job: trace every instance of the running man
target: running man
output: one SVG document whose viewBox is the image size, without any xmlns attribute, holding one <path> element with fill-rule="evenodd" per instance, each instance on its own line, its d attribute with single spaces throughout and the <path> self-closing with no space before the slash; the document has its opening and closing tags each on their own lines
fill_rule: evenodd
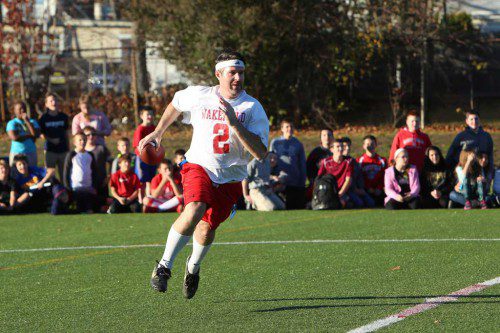
<svg viewBox="0 0 500 333">
<path fill-rule="evenodd" d="M 167 107 L 154 132 L 142 139 L 139 144 L 139 151 L 149 142 L 154 141 L 159 144 L 167 128 L 178 117 L 183 113 L 183 122 L 193 126 L 193 134 L 190 148 L 186 154 L 186 162 L 182 164 L 181 170 L 185 209 L 173 224 L 169 232 L 163 257 L 154 268 L 151 279 L 151 285 L 156 291 L 165 292 L 175 258 L 193 235 L 193 250 L 186 263 L 183 290 L 184 297 L 191 299 L 196 293 L 200 276 L 200 265 L 214 240 L 217 227 L 228 218 L 235 203 L 242 194 L 241 182 L 247 175 L 247 165 L 251 155 L 260 160 L 266 158 L 269 132 L 269 121 L 261 104 L 243 90 L 245 61 L 240 53 L 232 51 L 224 51 L 216 58 L 215 75 L 219 82 L 219 86 L 191 86 L 176 93 L 172 101 Z"/>
</svg>

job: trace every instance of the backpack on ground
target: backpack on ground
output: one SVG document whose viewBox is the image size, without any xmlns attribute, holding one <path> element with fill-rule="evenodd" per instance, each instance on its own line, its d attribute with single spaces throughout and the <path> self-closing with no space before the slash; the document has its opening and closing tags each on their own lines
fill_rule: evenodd
<svg viewBox="0 0 500 333">
<path fill-rule="evenodd" d="M 338 191 L 336 178 L 330 174 L 325 174 L 327 175 L 318 176 L 315 180 L 313 191 L 313 196 L 311 206 L 313 210 L 325 210 L 340 209 L 341 205 L 338 195 Z"/>
</svg>

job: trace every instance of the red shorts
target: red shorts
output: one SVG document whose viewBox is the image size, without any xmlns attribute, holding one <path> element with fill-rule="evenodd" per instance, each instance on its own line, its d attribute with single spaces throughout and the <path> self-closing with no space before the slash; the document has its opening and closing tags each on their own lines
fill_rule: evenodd
<svg viewBox="0 0 500 333">
<path fill-rule="evenodd" d="M 223 222 L 229 217 L 232 208 L 237 201 L 242 195 L 242 187 L 240 182 L 221 184 L 214 184 L 209 177 L 205 170 L 199 165 L 191 163 L 185 163 L 181 170 L 184 201 L 185 207 L 191 202 L 202 202 L 207 204 L 207 209 L 202 219 L 210 225 L 211 230 L 215 230 Z"/>
</svg>

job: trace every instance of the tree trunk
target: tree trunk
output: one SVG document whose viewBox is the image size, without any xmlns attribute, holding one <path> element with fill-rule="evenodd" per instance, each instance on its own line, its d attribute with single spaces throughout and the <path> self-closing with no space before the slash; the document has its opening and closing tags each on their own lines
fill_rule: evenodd
<svg viewBox="0 0 500 333">
<path fill-rule="evenodd" d="M 389 98 L 392 114 L 393 127 L 397 127 L 402 117 L 402 106 L 401 108 L 402 100 L 402 61 L 400 55 L 396 55 L 395 60 L 393 66 L 389 65 L 388 75 L 389 85 Z"/>
<path fill-rule="evenodd" d="M 146 44 L 144 32 L 136 21 L 134 29 L 134 40 L 132 44 L 134 49 L 131 51 L 135 53 L 135 62 L 132 63 L 136 66 L 137 84 L 137 89 L 139 94 L 142 95 L 149 90 L 149 84 L 147 68 L 146 57 Z"/>
<path fill-rule="evenodd" d="M 427 43 L 428 45 L 426 38 L 423 41 L 423 48 L 421 57 L 420 76 L 420 111 L 421 129 L 425 128 L 425 117 L 427 105 L 426 100 L 427 99 L 426 92 L 426 81 L 427 59 Z"/>
</svg>

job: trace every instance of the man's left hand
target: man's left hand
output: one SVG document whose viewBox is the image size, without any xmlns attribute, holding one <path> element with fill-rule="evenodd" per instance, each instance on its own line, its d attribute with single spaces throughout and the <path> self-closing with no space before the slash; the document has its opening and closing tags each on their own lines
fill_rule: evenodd
<svg viewBox="0 0 500 333">
<path fill-rule="evenodd" d="M 219 96 L 219 100 L 221 104 L 222 105 L 218 108 L 225 114 L 226 121 L 228 125 L 233 126 L 237 124 L 238 120 L 236 116 L 236 114 L 233 108 L 224 98 L 220 97 Z"/>
</svg>

